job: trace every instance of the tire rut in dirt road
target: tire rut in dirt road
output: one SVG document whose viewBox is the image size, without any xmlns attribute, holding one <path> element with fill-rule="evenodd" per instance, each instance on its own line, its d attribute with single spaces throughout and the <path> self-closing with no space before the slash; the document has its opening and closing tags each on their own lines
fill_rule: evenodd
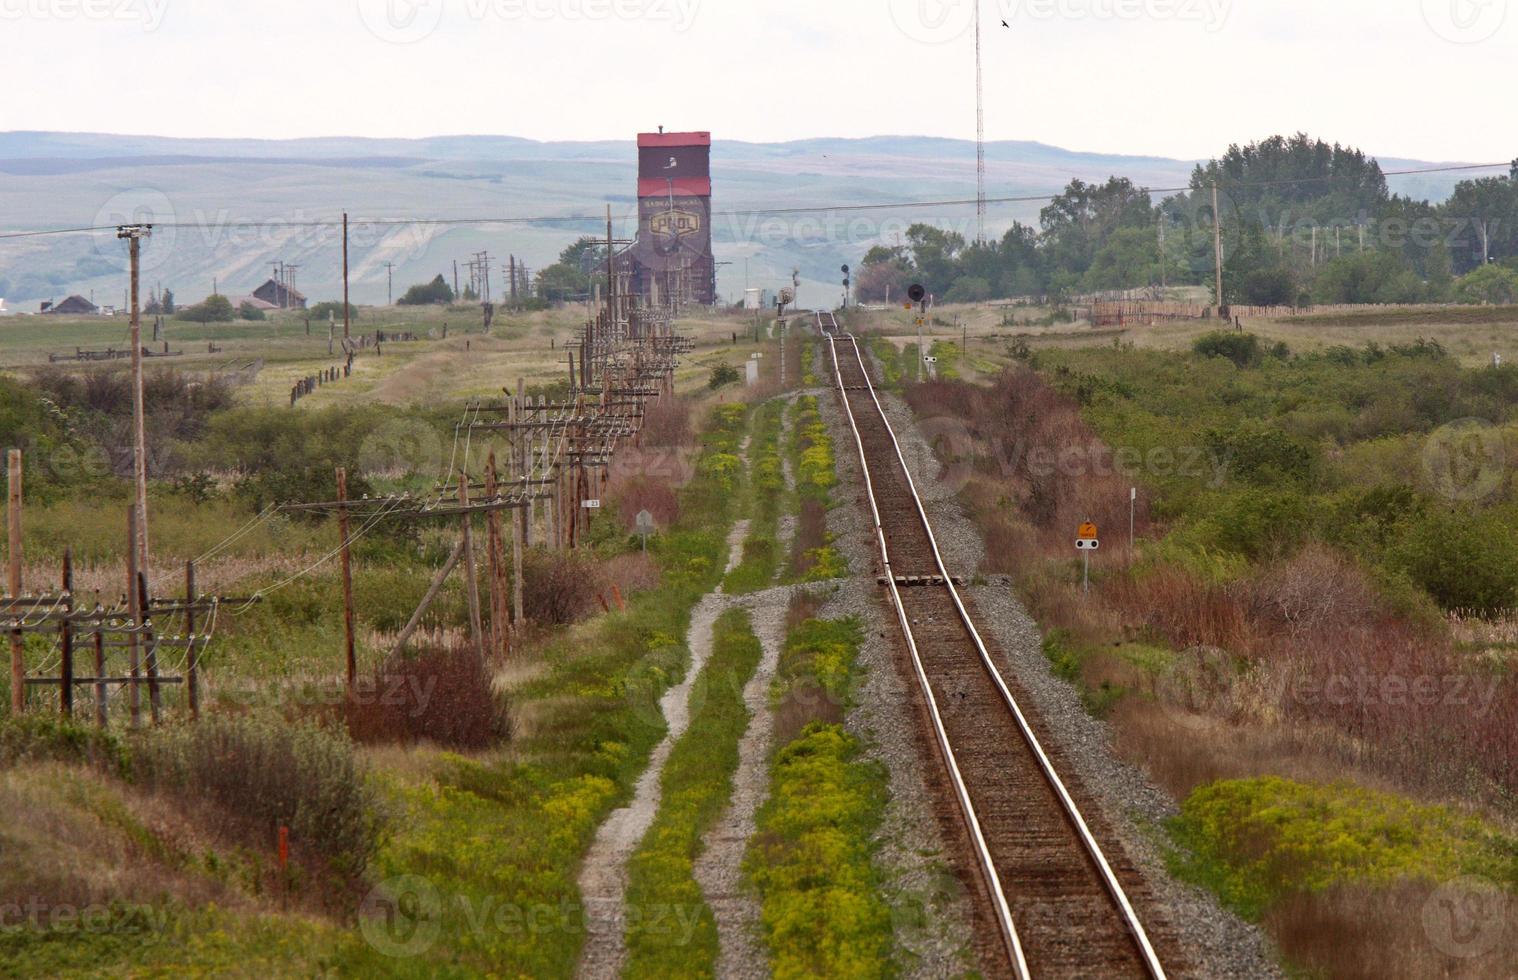
<svg viewBox="0 0 1518 980">
<path fill-rule="evenodd" d="M 579 978 L 609 978 L 619 976 L 626 956 L 625 944 L 627 863 L 651 825 L 660 805 L 662 771 L 674 745 L 689 725 L 689 697 L 692 686 L 712 653 L 714 624 L 735 601 L 718 590 L 705 595 L 693 611 L 687 635 L 690 663 L 682 681 L 665 692 L 658 703 L 669 730 L 650 756 L 649 764 L 636 783 L 631 803 L 611 813 L 598 830 L 578 879 L 585 915 L 587 935 L 576 973 Z M 739 520 L 731 529 L 726 544 L 729 570 L 737 564 L 749 522 Z"/>
</svg>

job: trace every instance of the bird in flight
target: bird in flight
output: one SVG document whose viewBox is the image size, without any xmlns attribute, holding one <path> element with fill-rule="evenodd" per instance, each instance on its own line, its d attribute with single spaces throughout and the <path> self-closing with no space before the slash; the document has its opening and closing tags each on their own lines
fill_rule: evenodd
<svg viewBox="0 0 1518 980">
<path fill-rule="evenodd" d="M 1005 28 L 1009 28 L 1010 26 L 1004 18 L 1001 22 L 1001 25 Z"/>
</svg>

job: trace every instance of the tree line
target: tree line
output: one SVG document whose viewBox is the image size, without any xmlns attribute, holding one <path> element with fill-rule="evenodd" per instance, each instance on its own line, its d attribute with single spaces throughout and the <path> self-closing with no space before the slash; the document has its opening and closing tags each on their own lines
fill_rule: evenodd
<svg viewBox="0 0 1518 980">
<path fill-rule="evenodd" d="M 1518 302 L 1518 159 L 1509 174 L 1461 181 L 1449 199 L 1438 205 L 1391 193 L 1379 163 L 1361 151 L 1300 134 L 1238 146 L 1193 170 L 1188 189 L 1160 200 L 1127 178 L 1114 176 L 1103 184 L 1074 180 L 1040 212 L 1038 228 L 1016 222 L 999 241 L 970 242 L 961 233 L 922 223 L 909 227 L 904 244 L 873 246 L 855 276 L 858 298 L 871 303 L 902 296 L 910 283 L 919 281 L 942 302 L 974 302 L 1007 297 L 1047 297 L 1058 302 L 1081 293 L 1163 286 L 1212 285 L 1215 272 L 1214 227 L 1220 217 L 1225 304 L 1304 305 L 1311 303 Z"/>
</svg>

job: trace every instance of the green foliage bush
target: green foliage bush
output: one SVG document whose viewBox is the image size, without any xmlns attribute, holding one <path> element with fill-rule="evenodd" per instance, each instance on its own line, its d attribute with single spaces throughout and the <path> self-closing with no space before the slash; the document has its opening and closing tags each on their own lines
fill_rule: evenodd
<svg viewBox="0 0 1518 980">
<path fill-rule="evenodd" d="M 55 761 L 83 763 L 97 766 L 121 776 L 129 776 L 132 770 L 129 746 L 115 733 L 91 725 L 59 718 L 52 715 L 26 714 L 19 717 L 9 717 L 0 723 L 0 769 L 35 761 Z"/>
<path fill-rule="evenodd" d="M 722 363 L 712 368 L 708 381 L 708 389 L 715 390 L 728 385 L 738 383 L 743 377 L 736 367 L 726 363 Z"/>
<path fill-rule="evenodd" d="M 1240 369 L 1256 365 L 1262 357 L 1260 340 L 1256 335 L 1234 331 L 1216 331 L 1199 336 L 1193 343 L 1192 348 L 1195 353 L 1204 357 L 1221 357 L 1233 362 Z"/>
<path fill-rule="evenodd" d="M 1303 482 L 1311 478 L 1315 459 L 1314 451 L 1277 425 L 1255 419 L 1244 419 L 1225 428 L 1208 429 L 1203 435 L 1205 449 L 1224 464 L 1229 479 L 1241 479 L 1255 484 L 1270 485 L 1286 482 Z"/>
<path fill-rule="evenodd" d="M 361 876 L 378 845 L 380 827 L 375 793 L 349 739 L 318 727 L 276 719 L 212 715 L 195 724 L 155 732 L 133 745 L 133 774 L 143 785 L 179 796 L 191 806 L 217 808 L 228 827 L 253 831 L 255 840 L 271 847 L 281 826 L 289 828 L 292 846 L 322 859 L 349 876 Z"/>
<path fill-rule="evenodd" d="M 339 323 L 343 318 L 344 307 L 341 301 L 323 301 L 308 308 L 306 312 L 309 317 L 314 320 L 330 320 Z M 357 320 L 359 316 L 359 308 L 350 303 L 347 308 L 350 321 Z"/>
<path fill-rule="evenodd" d="M 1207 495 L 1195 510 L 1201 515 L 1192 524 L 1178 532 L 1183 540 L 1199 542 L 1202 546 L 1245 556 L 1254 561 L 1265 560 L 1293 552 L 1312 532 L 1317 515 L 1312 500 L 1297 489 L 1275 489 L 1255 487 L 1242 487 L 1236 489 Z"/>
<path fill-rule="evenodd" d="M 878 765 L 861 760 L 859 742 L 839 725 L 814 725 L 778 752 L 772 765 L 770 797 L 759 814 L 757 831 L 745 860 L 745 870 L 761 895 L 761 920 L 770 952 L 772 972 L 778 978 L 883 976 L 893 974 L 891 917 L 872 858 L 885 803 L 885 776 Z"/>
<path fill-rule="evenodd" d="M 1430 509 L 1412 522 L 1404 535 L 1391 547 L 1391 562 L 1425 590 L 1444 608 L 1493 613 L 1512 607 L 1518 596 L 1518 537 L 1510 523 L 1497 514 L 1478 514 L 1465 509 Z"/>
<path fill-rule="evenodd" d="M 440 273 L 428 283 L 412 285 L 397 301 L 397 305 L 427 305 L 452 303 L 455 298 L 454 292 Z"/>
<path fill-rule="evenodd" d="M 1173 869 L 1188 880 L 1208 886 L 1238 913 L 1253 920 L 1277 901 L 1295 891 L 1313 892 L 1347 882 L 1387 883 L 1403 877 L 1441 882 L 1463 874 L 1481 874 L 1512 886 L 1518 883 L 1518 841 L 1505 839 L 1481 821 L 1440 806 L 1430 806 L 1350 784 L 1307 784 L 1274 777 L 1215 782 L 1197 789 L 1183 803 L 1180 815 L 1171 822 L 1170 833 L 1178 848 L 1172 859 Z"/>
<path fill-rule="evenodd" d="M 182 309 L 174 315 L 176 320 L 203 323 L 219 323 L 236 321 L 236 314 L 230 302 L 225 296 L 213 294 L 201 303 L 194 306 Z"/>
</svg>

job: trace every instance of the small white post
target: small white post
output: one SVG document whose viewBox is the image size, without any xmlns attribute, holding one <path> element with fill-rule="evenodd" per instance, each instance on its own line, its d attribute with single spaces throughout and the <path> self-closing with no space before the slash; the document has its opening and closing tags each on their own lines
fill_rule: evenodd
<svg viewBox="0 0 1518 980">
<path fill-rule="evenodd" d="M 1130 556 L 1132 555 L 1135 547 L 1135 518 L 1137 487 L 1130 487 Z"/>
</svg>

